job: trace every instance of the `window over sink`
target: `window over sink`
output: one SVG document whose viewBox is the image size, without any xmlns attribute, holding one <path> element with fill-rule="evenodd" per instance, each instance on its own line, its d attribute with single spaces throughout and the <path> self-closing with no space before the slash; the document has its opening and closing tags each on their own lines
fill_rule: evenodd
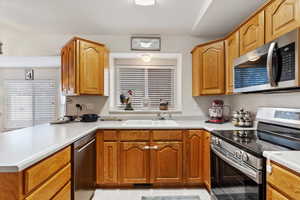
<svg viewBox="0 0 300 200">
<path fill-rule="evenodd" d="M 181 112 L 181 54 L 147 54 L 147 59 L 144 58 L 145 54 L 135 53 L 123 54 L 111 54 L 110 61 L 110 112 L 158 112 L 159 108 L 160 102 L 168 102 L 168 112 Z M 126 104 L 129 96 L 130 96 L 131 106 L 132 110 L 127 110 Z M 128 94 L 131 92 L 132 95 Z"/>
</svg>

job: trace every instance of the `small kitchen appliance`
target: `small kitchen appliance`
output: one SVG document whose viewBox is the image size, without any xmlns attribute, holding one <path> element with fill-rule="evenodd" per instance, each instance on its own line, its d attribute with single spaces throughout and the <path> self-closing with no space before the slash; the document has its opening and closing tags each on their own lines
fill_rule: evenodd
<svg viewBox="0 0 300 200">
<path fill-rule="evenodd" d="M 228 108 L 228 115 L 230 111 L 230 110 L 229 106 L 224 105 L 224 102 L 221 100 L 214 100 L 212 103 L 211 107 L 209 109 L 209 115 L 210 119 L 205 122 L 210 123 L 224 123 L 228 121 L 224 115 L 224 108 Z"/>
</svg>

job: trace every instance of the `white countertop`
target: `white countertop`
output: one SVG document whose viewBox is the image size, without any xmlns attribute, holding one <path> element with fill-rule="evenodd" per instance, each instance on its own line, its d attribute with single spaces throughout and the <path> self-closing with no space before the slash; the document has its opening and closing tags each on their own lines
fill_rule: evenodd
<svg viewBox="0 0 300 200">
<path fill-rule="evenodd" d="M 230 123 L 220 125 L 218 124 L 208 124 L 203 121 L 205 120 L 177 120 L 178 126 L 124 126 L 124 122 L 113 121 L 86 123 L 77 122 L 66 124 L 53 125 L 45 124 L 33 127 L 12 131 L 0 134 L 0 172 L 14 172 L 21 171 L 63 148 L 71 144 L 89 133 L 98 129 L 206 129 L 207 131 L 220 130 L 241 130 L 242 128 L 235 127 Z M 254 127 L 249 129 L 255 129 Z"/>
<path fill-rule="evenodd" d="M 292 170 L 296 172 L 300 173 L 300 161 L 299 157 L 300 155 L 300 151 L 265 151 L 263 154 L 263 156 L 267 158 L 267 159 L 275 162 Z"/>
</svg>

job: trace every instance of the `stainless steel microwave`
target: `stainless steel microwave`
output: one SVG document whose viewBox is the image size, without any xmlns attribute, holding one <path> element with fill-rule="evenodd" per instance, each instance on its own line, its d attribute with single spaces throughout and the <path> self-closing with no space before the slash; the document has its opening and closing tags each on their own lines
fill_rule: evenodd
<svg viewBox="0 0 300 200">
<path fill-rule="evenodd" d="M 299 30 L 297 29 L 269 43 L 234 60 L 233 74 L 234 86 L 234 92 L 240 93 L 241 92 L 250 92 L 291 88 L 299 87 L 299 71 L 298 62 L 299 40 Z"/>
</svg>

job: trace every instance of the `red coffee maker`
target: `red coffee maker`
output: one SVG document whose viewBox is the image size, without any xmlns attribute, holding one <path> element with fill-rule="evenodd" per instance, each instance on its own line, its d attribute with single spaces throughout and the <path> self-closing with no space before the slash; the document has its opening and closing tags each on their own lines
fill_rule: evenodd
<svg viewBox="0 0 300 200">
<path fill-rule="evenodd" d="M 230 107 L 224 104 L 223 100 L 213 100 L 211 106 L 208 110 L 209 110 L 209 115 L 210 119 L 206 122 L 210 123 L 214 123 L 221 124 L 226 122 L 230 120 L 224 116 L 224 111 L 226 107 L 228 110 L 228 116 L 230 113 Z"/>
</svg>

